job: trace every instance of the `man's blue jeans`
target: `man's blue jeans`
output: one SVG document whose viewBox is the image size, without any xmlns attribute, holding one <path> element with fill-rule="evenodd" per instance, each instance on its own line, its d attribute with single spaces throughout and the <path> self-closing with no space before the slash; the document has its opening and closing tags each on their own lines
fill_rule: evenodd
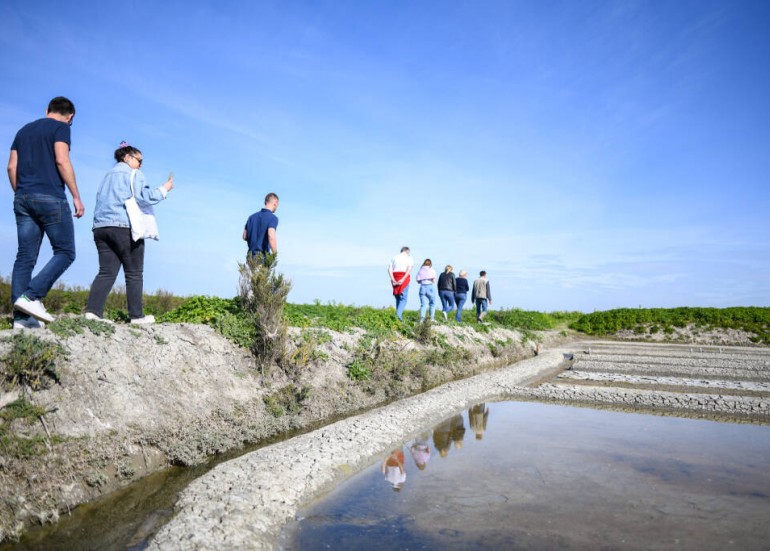
<svg viewBox="0 0 770 551">
<path fill-rule="evenodd" d="M 442 305 L 442 311 L 446 313 L 451 311 L 454 307 L 455 303 L 454 296 L 454 292 L 450 290 L 440 290 L 439 295 Z"/>
<path fill-rule="evenodd" d="M 463 306 L 466 301 L 467 297 L 467 293 L 458 293 L 454 295 L 457 307 L 456 316 L 456 321 L 461 323 L 462 312 Z"/>
<path fill-rule="evenodd" d="M 409 286 L 408 284 L 403 290 L 402 294 L 395 295 L 396 305 L 396 314 L 398 319 L 402 321 L 402 316 L 406 306 L 408 296 Z"/>
<path fill-rule="evenodd" d="M 14 198 L 14 210 L 17 228 L 18 250 L 13 269 L 11 294 L 13 303 L 23 294 L 31 300 L 43 299 L 57 280 L 75 260 L 75 243 L 72 213 L 67 200 L 43 194 L 21 194 L 17 192 Z M 38 257 L 43 235 L 47 236 L 53 251 L 53 256 L 33 279 L 32 274 Z"/>
<path fill-rule="evenodd" d="M 486 313 L 488 309 L 488 299 L 476 299 L 476 313 L 477 321 L 481 319 L 481 314 L 482 312 Z"/>
<path fill-rule="evenodd" d="M 435 313 L 435 289 L 433 284 L 421 284 L 419 293 L 420 301 L 420 322 L 425 318 L 425 313 L 429 306 L 430 317 L 433 321 Z"/>
</svg>

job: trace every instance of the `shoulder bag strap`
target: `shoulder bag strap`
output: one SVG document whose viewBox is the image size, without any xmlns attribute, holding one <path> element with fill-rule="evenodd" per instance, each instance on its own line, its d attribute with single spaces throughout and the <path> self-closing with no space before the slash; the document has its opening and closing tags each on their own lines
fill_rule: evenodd
<svg viewBox="0 0 770 551">
<path fill-rule="evenodd" d="M 132 169 L 131 172 L 130 181 L 130 185 L 132 196 L 133 197 L 135 197 L 134 186 L 135 175 L 137 171 L 137 169 Z"/>
</svg>

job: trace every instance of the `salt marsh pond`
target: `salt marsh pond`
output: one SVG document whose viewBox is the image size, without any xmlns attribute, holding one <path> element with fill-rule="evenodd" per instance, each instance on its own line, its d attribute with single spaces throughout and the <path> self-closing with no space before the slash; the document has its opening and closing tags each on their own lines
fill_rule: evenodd
<svg viewBox="0 0 770 551">
<path fill-rule="evenodd" d="M 529 402 L 499 402 L 476 406 L 450 418 L 394 450 L 299 513 L 297 521 L 287 526 L 280 539 L 283 549 L 652 549 L 767 549 L 770 524 L 770 427 L 621 412 Z"/>
</svg>

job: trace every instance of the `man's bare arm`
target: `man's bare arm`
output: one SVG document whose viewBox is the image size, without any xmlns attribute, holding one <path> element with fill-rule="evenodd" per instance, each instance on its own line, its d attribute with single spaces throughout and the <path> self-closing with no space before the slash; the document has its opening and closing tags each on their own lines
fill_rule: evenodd
<svg viewBox="0 0 770 551">
<path fill-rule="evenodd" d="M 75 209 L 75 217 L 79 218 L 83 216 L 85 211 L 79 192 L 77 185 L 74 171 L 69 156 L 69 145 L 64 142 L 55 142 L 54 147 L 57 169 L 65 184 L 69 190 L 73 198 L 73 202 Z"/>
<path fill-rule="evenodd" d="M 15 194 L 17 187 L 17 174 L 18 158 L 18 154 L 16 150 L 11 150 L 7 169 L 9 181 Z"/>
<path fill-rule="evenodd" d="M 275 228 L 268 228 L 267 232 L 268 242 L 271 250 L 274 254 L 278 252 L 277 249 L 277 245 L 276 232 Z"/>
<path fill-rule="evenodd" d="M 247 232 L 245 228 L 243 231 L 243 240 L 246 241 L 247 241 Z"/>
</svg>

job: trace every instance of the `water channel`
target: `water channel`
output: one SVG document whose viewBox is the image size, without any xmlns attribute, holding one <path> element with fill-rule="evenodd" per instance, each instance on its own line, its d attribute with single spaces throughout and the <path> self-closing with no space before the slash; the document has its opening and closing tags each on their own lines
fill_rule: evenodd
<svg viewBox="0 0 770 551">
<path fill-rule="evenodd" d="M 746 425 L 527 402 L 503 402 L 477 405 L 448 419 L 386 455 L 300 513 L 298 521 L 289 525 L 280 539 L 283 549 L 562 549 L 767 549 L 770 527 L 770 426 Z M 0 550 L 55 550 L 144 549 L 148 538 L 169 518 L 177 493 L 217 463 L 249 450 L 241 450 L 201 467 L 167 469 L 91 504 L 82 505 L 55 525 L 31 531 L 19 543 L 0 545 Z"/>
<path fill-rule="evenodd" d="M 504 402 L 478 405 L 442 423 L 391 452 L 300 513 L 298 520 L 287 527 L 280 542 L 284 549 L 469 549 L 716 549 L 766 550 L 770 536 L 770 427 L 728 423 L 525 402 Z"/>
</svg>

